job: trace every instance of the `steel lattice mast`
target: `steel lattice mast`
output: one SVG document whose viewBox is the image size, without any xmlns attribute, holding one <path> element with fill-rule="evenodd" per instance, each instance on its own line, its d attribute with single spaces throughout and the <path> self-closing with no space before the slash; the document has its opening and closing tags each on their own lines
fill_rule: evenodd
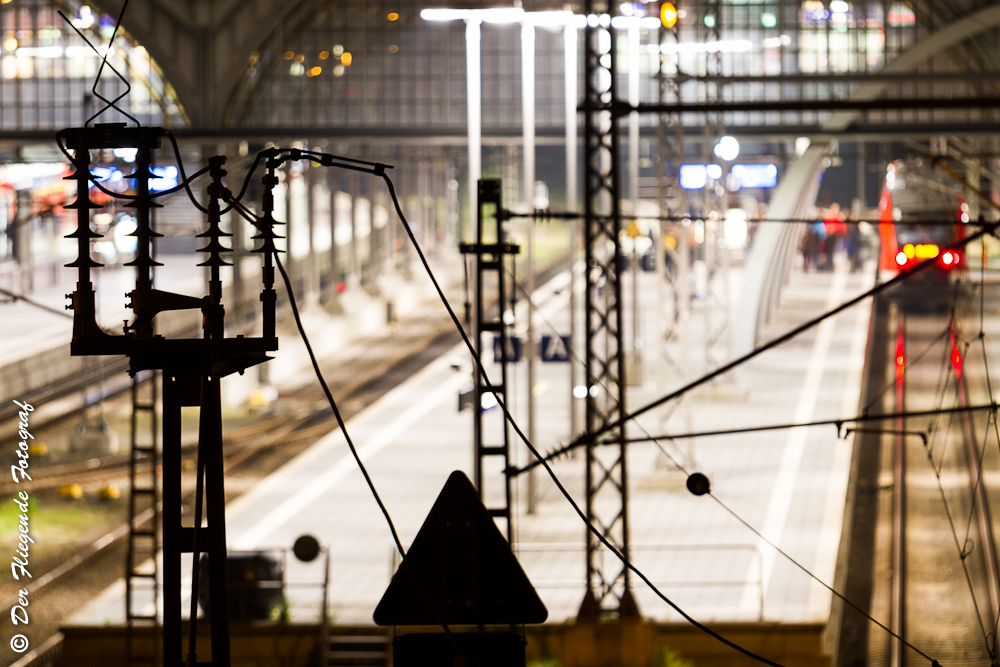
<svg viewBox="0 0 1000 667">
<path fill-rule="evenodd" d="M 584 144 L 585 179 L 584 234 L 586 268 L 585 373 L 589 391 L 586 407 L 586 428 L 589 435 L 625 416 L 626 390 L 619 234 L 621 230 L 618 120 L 620 116 L 617 102 L 615 41 L 609 20 L 616 7 L 607 0 L 586 0 L 585 9 L 589 22 L 585 29 Z M 598 531 L 628 559 L 629 555 L 628 506 L 628 480 L 623 425 L 604 435 L 618 445 L 598 447 L 591 439 L 586 448 L 586 516 Z M 587 530 L 587 590 L 579 612 L 580 618 L 594 618 L 608 613 L 626 617 L 639 614 L 630 590 L 629 570 L 603 546 L 593 533 Z"/>
</svg>

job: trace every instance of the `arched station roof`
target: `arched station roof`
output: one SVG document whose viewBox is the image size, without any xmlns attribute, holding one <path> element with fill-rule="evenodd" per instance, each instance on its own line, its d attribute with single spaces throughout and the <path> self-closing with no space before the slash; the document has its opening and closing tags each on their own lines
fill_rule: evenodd
<svg viewBox="0 0 1000 667">
<path fill-rule="evenodd" d="M 419 135 L 460 134 L 464 125 L 465 92 L 464 25 L 431 24 L 418 17 L 427 0 L 130 0 L 123 22 L 127 35 L 143 48 L 163 90 L 160 102 L 168 124 L 184 124 L 196 134 L 254 133 L 283 128 L 347 136 L 388 130 Z M 872 0 L 775 0 L 763 3 L 740 0 L 689 0 L 676 30 L 642 30 L 642 101 L 694 104 L 710 99 L 780 102 L 805 99 L 958 98 L 1000 96 L 1000 49 L 997 44 L 1000 7 L 989 0 L 884 2 Z M 867 112 L 726 112 L 722 125 L 749 133 L 877 133 L 882 128 L 989 129 L 998 109 Z M 484 131 L 515 132 L 520 122 L 520 40 L 517 26 L 483 26 Z M 539 132 L 562 125 L 562 31 L 538 29 L 536 45 Z M 70 0 L 15 0 L 0 7 L 0 13 L 19 7 L 70 7 Z M 124 0 L 92 0 L 89 4 L 113 18 L 121 11 Z M 543 0 L 523 3 L 527 11 L 562 8 L 566 5 Z M 686 126 L 704 125 L 704 116 L 689 113 L 679 120 Z M 338 47 L 353 56 L 353 63 L 338 67 Z M 67 124 L 65 118 L 53 114 L 48 122 L 53 129 Z M 462 0 L 461 7 L 492 6 L 498 3 Z M 656 75 L 659 69 L 667 83 L 661 97 Z M 24 104 L 20 97 L 6 93 L 7 105 Z M 24 129 L 15 121 L 2 123 L 3 130 Z M 619 77 L 620 97 L 625 98 L 625 75 Z M 46 124 L 44 113 L 34 120 L 38 129 Z"/>
</svg>

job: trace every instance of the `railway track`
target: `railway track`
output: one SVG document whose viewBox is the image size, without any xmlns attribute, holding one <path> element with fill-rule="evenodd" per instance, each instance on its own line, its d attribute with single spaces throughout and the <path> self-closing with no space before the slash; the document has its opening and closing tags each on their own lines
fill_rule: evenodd
<svg viewBox="0 0 1000 667">
<path fill-rule="evenodd" d="M 990 416 L 960 413 L 950 416 L 903 418 L 882 422 L 861 446 L 877 449 L 876 487 L 857 491 L 875 496 L 854 501 L 875 511 L 870 578 L 871 614 L 900 638 L 895 638 L 871 623 L 866 623 L 866 651 L 845 651 L 842 639 L 842 665 L 864 664 L 897 667 L 917 665 L 995 665 L 1000 587 L 991 503 L 996 502 L 986 481 L 998 465 L 996 434 Z M 952 321 L 950 314 L 915 312 L 894 303 L 880 311 L 876 326 L 885 332 L 877 342 L 881 368 L 870 368 L 868 406 L 873 411 L 899 412 L 959 407 L 990 400 L 980 338 L 979 299 L 958 305 L 968 315 Z M 988 285 L 990 302 L 1000 301 L 1000 289 Z M 860 557 L 851 566 L 865 567 Z"/>
<path fill-rule="evenodd" d="M 321 360 L 321 367 L 344 417 L 348 419 L 462 340 L 445 313 L 439 312 L 432 317 L 401 325 L 397 331 L 365 343 L 356 357 L 342 363 L 325 364 Z M 283 394 L 282 399 L 301 407 L 294 412 L 267 417 L 252 425 L 227 431 L 223 434 L 226 472 L 240 479 L 240 489 L 276 468 L 303 448 L 338 426 L 317 382 L 310 381 L 300 389 Z M 51 621 L 46 628 L 37 628 L 53 636 L 66 609 L 76 607 L 81 599 L 89 599 L 124 573 L 125 542 L 128 534 L 127 523 L 114 527 L 92 544 L 82 544 L 73 558 L 40 577 L 37 585 L 31 588 L 32 604 Z M 42 468 L 33 465 L 33 487 L 19 486 L 20 491 L 58 488 L 68 483 L 93 484 L 118 480 L 127 482 L 129 471 L 129 454 L 121 454 Z M 538 284 L 544 284 L 567 266 L 566 259 L 558 259 L 538 273 Z M 84 570 L 106 570 L 105 576 L 95 583 L 92 575 L 77 577 L 72 573 Z M 193 490 L 193 465 L 196 453 L 193 446 L 188 449 Z M 36 433 L 54 424 L 32 423 L 32 432 Z M 84 590 L 74 586 L 76 580 L 88 581 L 90 588 Z M 128 392 L 123 392 L 112 400 L 129 403 Z M 0 658 L 16 658 L 0 646 Z M 11 485 L 0 483 L 0 494 L 10 492 Z M 74 411 L 60 420 L 72 419 L 79 411 Z M 236 495 L 227 487 L 227 501 Z M 193 502 L 193 494 L 189 493 L 184 502 Z M 13 600 L 1 601 L 9 607 Z"/>
</svg>

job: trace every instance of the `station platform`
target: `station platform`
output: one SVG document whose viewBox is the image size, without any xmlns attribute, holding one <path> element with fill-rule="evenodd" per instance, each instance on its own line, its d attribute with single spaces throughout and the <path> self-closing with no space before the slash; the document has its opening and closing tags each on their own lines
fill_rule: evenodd
<svg viewBox="0 0 1000 667">
<path fill-rule="evenodd" d="M 830 614 L 830 594 L 748 528 L 753 527 L 825 582 L 832 584 L 841 529 L 852 443 L 830 427 L 676 439 L 629 447 L 631 543 L 634 563 L 680 607 L 702 622 L 824 623 Z M 287 552 L 298 536 L 312 533 L 329 552 L 328 616 L 336 623 L 372 623 L 372 614 L 399 562 L 387 527 L 348 450 L 341 432 L 331 432 L 227 507 L 229 550 L 279 549 L 286 557 L 285 582 L 291 620 L 314 622 L 321 606 L 324 559 L 301 565 Z M 871 303 L 864 301 L 685 397 L 680 407 L 652 410 L 629 429 L 629 435 L 683 433 L 853 416 L 857 411 Z M 472 413 L 458 410 L 458 393 L 471 381 L 469 352 L 459 345 L 351 419 L 347 426 L 405 545 L 410 544 L 451 471 L 472 472 Z M 585 590 L 585 527 L 542 470 L 538 470 L 534 511 L 528 515 L 528 480 L 518 477 L 514 550 L 548 609 L 550 623 L 575 618 Z M 763 337 L 765 341 L 871 287 L 875 272 L 851 273 L 841 266 L 831 273 L 793 273 Z M 546 452 L 571 439 L 569 363 L 538 363 L 534 392 L 537 402 L 536 447 Z M 535 293 L 537 334 L 568 333 L 569 274 L 563 272 Z M 70 624 L 118 624 L 124 622 L 124 582 L 117 582 L 70 619 Z M 656 345 L 645 344 L 645 384 L 628 388 L 628 408 L 634 409 L 685 383 L 679 378 L 657 376 Z M 639 273 L 642 339 L 657 341 L 658 284 L 656 274 Z M 584 458 L 582 453 L 557 459 L 552 468 L 579 504 L 584 502 Z M 641 614 L 655 621 L 677 621 L 681 617 L 635 579 L 632 586 Z M 512 373 L 510 408 L 526 431 L 526 368 L 522 361 Z M 713 495 L 694 497 L 685 488 L 686 476 L 680 469 L 704 472 L 711 480 Z M 487 469 L 487 500 L 501 488 L 500 471 Z M 733 268 L 730 277 L 734 295 L 739 295 L 740 268 Z M 517 442 L 518 463 L 527 462 L 527 450 Z M 489 356 L 487 370 L 491 376 L 500 371 Z M 491 424 L 500 424 L 495 409 L 487 413 Z M 697 317 L 692 317 L 692 336 L 698 341 Z"/>
<path fill-rule="evenodd" d="M 56 417 L 98 399 L 99 387 L 105 395 L 116 387 L 106 384 L 104 372 L 127 367 L 124 357 L 71 357 L 69 351 L 73 328 L 72 311 L 64 310 L 69 303 L 67 295 L 76 289 L 76 269 L 62 267 L 37 269 L 33 278 L 34 289 L 22 295 L 34 303 L 0 294 L 0 339 L 5 342 L 0 354 L 0 404 L 42 394 L 36 402 L 36 420 Z M 416 316 L 435 305 L 437 297 L 431 286 L 404 278 L 403 273 L 387 266 L 371 285 L 364 287 L 354 281 L 344 293 L 332 295 L 336 302 L 321 306 L 315 294 L 299 304 L 310 327 L 330 334 L 313 342 L 320 357 L 330 357 L 368 336 L 384 335 L 392 329 L 386 311 L 391 310 L 395 320 Z M 250 372 L 225 384 L 223 399 L 226 405 L 243 405 L 261 383 L 289 386 L 309 361 L 290 317 L 286 320 L 279 315 L 280 349 L 272 355 L 279 363 L 270 363 L 266 378 Z M 99 325 L 112 334 L 121 335 L 123 322 L 134 319 L 126 294 L 135 287 L 135 268 L 123 266 L 110 266 L 92 271 Z M 197 266 L 202 258 L 192 254 L 161 256 L 155 272 L 156 289 L 198 297 L 206 294 L 207 270 Z M 201 312 L 196 310 L 164 312 L 156 317 L 156 331 L 169 337 L 201 337 Z M 442 252 L 431 260 L 450 291 L 461 283 L 461 265 L 454 252 Z M 261 287 L 259 258 L 243 259 L 244 298 L 256 303 Z M 49 398 L 50 389 L 84 373 L 93 378 L 87 392 L 75 392 L 62 398 Z M 233 271 L 225 266 L 221 272 L 227 313 L 227 328 L 235 322 L 232 294 Z M 0 275 L 0 288 L 20 296 L 13 274 Z M 230 327 L 226 332 L 255 335 L 255 331 L 233 331 Z M 275 286 L 284 299 L 284 285 Z M 7 433 L 0 426 L 0 437 Z"/>
</svg>

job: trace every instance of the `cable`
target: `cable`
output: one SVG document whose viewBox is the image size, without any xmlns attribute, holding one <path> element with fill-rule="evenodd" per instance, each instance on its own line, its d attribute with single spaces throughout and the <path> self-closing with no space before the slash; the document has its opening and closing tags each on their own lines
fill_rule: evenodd
<svg viewBox="0 0 1000 667">
<path fill-rule="evenodd" d="M 61 310 L 48 306 L 23 295 L 12 292 L 0 287 L 0 294 L 8 297 L 13 301 L 20 301 L 50 313 L 63 317 L 72 319 L 73 315 Z"/>
<path fill-rule="evenodd" d="M 900 220 L 888 222 L 879 220 L 857 219 L 838 221 L 847 224 L 856 224 L 865 223 L 871 225 L 891 224 L 905 226 L 956 226 L 960 224 L 971 226 L 980 226 L 988 224 L 983 221 L 964 223 L 957 223 L 951 220 Z M 520 219 L 527 218 L 543 220 L 549 219 L 568 220 L 582 219 L 585 215 L 579 212 L 551 211 L 546 209 L 525 213 L 521 213 L 505 210 L 501 213 L 507 219 Z M 722 218 L 712 219 L 707 216 L 686 215 L 682 216 L 631 215 L 621 215 L 618 219 L 627 221 L 644 220 L 650 220 L 670 222 L 696 221 L 725 222 Z M 780 219 L 762 218 L 746 219 L 747 223 L 815 224 L 826 222 L 821 219 L 799 218 L 784 218 Z"/>
<path fill-rule="evenodd" d="M 469 664 L 454 638 L 452 631 L 442 617 L 439 611 L 420 585 L 405 558 L 406 554 L 393 521 L 372 480 L 349 434 L 343 417 L 319 366 L 318 361 L 302 323 L 291 281 L 280 259 L 280 253 L 274 252 L 274 259 L 286 289 L 294 321 L 307 350 L 312 367 L 347 443 L 352 455 L 389 527 L 392 538 L 402 558 L 402 565 L 410 575 L 413 584 L 432 612 L 438 623 L 443 629 L 456 655 L 463 660 L 465 664 Z M 257 227 L 259 220 L 239 202 L 234 200 L 228 191 L 224 191 L 232 208 Z"/>
<path fill-rule="evenodd" d="M 794 428 L 808 426 L 833 425 L 837 427 L 838 437 L 844 423 L 859 421 L 871 421 L 910 416 L 923 416 L 945 414 L 955 414 L 968 411 L 985 409 L 994 410 L 996 405 L 948 409 L 937 408 L 932 410 L 893 414 L 875 415 L 863 415 L 853 418 L 834 420 L 825 420 L 803 423 L 795 423 L 670 435 L 652 436 L 639 421 L 635 421 L 636 426 L 646 433 L 646 437 L 625 439 L 626 444 L 652 441 L 667 458 L 684 474 L 690 476 L 690 472 L 672 455 L 666 450 L 660 441 L 695 437 L 712 436 Z M 796 559 L 765 536 L 713 493 L 709 491 L 709 496 L 740 523 L 775 550 L 779 554 L 835 596 L 876 625 L 927 659 L 933 662 L 931 658 L 914 646 L 903 637 L 896 634 L 852 601 L 821 579 Z M 553 331 L 557 331 L 520 283 L 514 281 L 516 286 L 524 295 L 529 305 Z M 518 470 L 518 474 L 539 465 L 536 462 Z M 570 355 L 579 361 L 574 351 L 570 350 Z"/>
<path fill-rule="evenodd" d="M 522 431 L 499 396 L 494 391 L 494 396 L 511 426 L 528 448 L 537 458 L 557 487 L 583 522 L 602 544 L 632 572 L 642 580 L 656 595 L 695 627 L 722 643 L 754 660 L 775 667 L 782 667 L 780 664 L 753 652 L 726 638 L 714 630 L 697 621 L 659 590 L 648 577 L 639 570 L 594 526 L 571 496 L 548 463 L 543 461 L 539 452 Z M 487 375 L 484 367 L 460 321 L 446 297 L 425 256 L 401 208 L 391 179 L 383 171 L 381 175 L 386 184 L 398 216 L 427 274 L 468 349 L 471 351 L 477 371 L 482 377 L 487 386 L 492 386 Z"/>
<path fill-rule="evenodd" d="M 173 134 L 169 129 L 165 129 L 164 132 L 171 142 L 176 158 L 178 169 L 182 178 L 183 186 L 187 193 L 189 198 L 194 206 L 203 213 L 208 213 L 208 208 L 199 203 L 191 190 L 188 177 L 186 175 L 180 150 L 177 141 Z"/>
</svg>

